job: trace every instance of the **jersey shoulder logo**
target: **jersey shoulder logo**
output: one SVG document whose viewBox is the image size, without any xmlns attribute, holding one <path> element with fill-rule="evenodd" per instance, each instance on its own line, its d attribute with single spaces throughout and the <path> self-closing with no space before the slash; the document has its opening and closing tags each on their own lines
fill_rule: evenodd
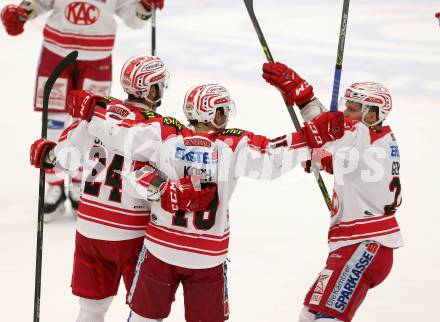
<svg viewBox="0 0 440 322">
<path fill-rule="evenodd" d="M 145 120 L 156 118 L 162 117 L 161 116 L 161 115 L 152 111 L 144 109 L 141 112 L 142 115 L 144 116 Z"/>
<path fill-rule="evenodd" d="M 184 127 L 177 119 L 170 117 L 163 117 L 163 125 L 168 126 L 174 127 L 175 128 L 180 132 Z"/>
<path fill-rule="evenodd" d="M 65 11 L 65 16 L 66 20 L 73 24 L 78 25 L 92 25 L 98 20 L 100 13 L 99 9 L 94 5 L 90 3 L 84 2 L 72 2 L 66 6 Z"/>
<path fill-rule="evenodd" d="M 233 136 L 238 137 L 242 136 L 245 132 L 245 131 L 240 129 L 234 128 L 230 129 L 226 129 L 222 131 L 217 135 L 220 136 Z"/>
</svg>

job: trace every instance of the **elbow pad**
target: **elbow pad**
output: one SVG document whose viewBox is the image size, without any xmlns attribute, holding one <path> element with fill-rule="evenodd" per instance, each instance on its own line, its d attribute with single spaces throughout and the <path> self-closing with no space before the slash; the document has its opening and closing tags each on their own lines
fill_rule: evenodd
<svg viewBox="0 0 440 322">
<path fill-rule="evenodd" d="M 316 117 L 320 114 L 328 111 L 318 99 L 319 98 L 315 98 L 311 100 L 311 101 L 304 105 L 300 107 L 300 110 L 303 120 L 307 122 L 310 121 Z"/>
</svg>

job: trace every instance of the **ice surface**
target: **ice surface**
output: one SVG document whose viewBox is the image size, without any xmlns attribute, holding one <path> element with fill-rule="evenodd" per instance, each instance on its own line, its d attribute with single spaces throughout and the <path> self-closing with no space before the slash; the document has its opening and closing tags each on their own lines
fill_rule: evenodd
<svg viewBox="0 0 440 322">
<path fill-rule="evenodd" d="M 440 255 L 439 251 L 438 168 L 440 152 L 438 148 L 440 45 L 440 30 L 434 14 L 440 8 L 434 1 L 387 1 L 372 0 L 351 2 L 342 79 L 342 88 L 353 81 L 371 80 L 383 82 L 392 92 L 395 106 L 388 120 L 400 144 L 403 203 L 397 214 L 407 246 L 397 251 L 393 271 L 384 284 L 370 292 L 354 321 L 439 321 L 432 311 L 438 301 Z M 325 262 L 328 216 L 314 179 L 298 170 L 275 182 L 241 181 L 231 203 L 232 236 L 230 247 L 229 281 L 231 321 L 295 321 L 306 292 Z M 158 52 L 171 71 L 172 81 L 160 113 L 174 115 L 183 120 L 181 106 L 185 91 L 195 83 L 218 82 L 226 85 L 235 98 L 239 115 L 229 124 L 273 137 L 294 129 L 279 94 L 260 78 L 260 67 L 264 57 L 243 4 L 240 0 L 188 0 L 184 1 L 170 0 L 158 15 Z M 28 147 L 40 134 L 39 115 L 32 111 L 35 74 L 41 44 L 44 21 L 41 17 L 26 25 L 26 32 L 19 37 L 8 37 L 1 27 L 0 84 L 2 101 L 0 127 L 2 139 L 0 205 L 0 293 L 1 321 L 30 321 L 32 317 L 38 182 L 38 172 L 28 165 Z M 342 1 L 255 0 L 255 10 L 274 56 L 296 68 L 315 88 L 316 95 L 327 104 L 330 100 Z M 67 216 L 45 227 L 41 315 L 41 321 L 74 321 L 78 310 L 76 298 L 71 295 L 69 286 L 71 273 L 75 226 L 73 218 Z M 149 53 L 150 30 L 134 31 L 120 25 L 114 55 L 114 97 L 123 95 L 117 80 L 122 62 L 131 55 Z M 124 321 L 128 314 L 122 287 L 107 316 L 107 321 Z M 183 321 L 183 298 L 179 292 L 168 321 Z M 11 2 L 2 0 L 1 6 Z"/>
</svg>

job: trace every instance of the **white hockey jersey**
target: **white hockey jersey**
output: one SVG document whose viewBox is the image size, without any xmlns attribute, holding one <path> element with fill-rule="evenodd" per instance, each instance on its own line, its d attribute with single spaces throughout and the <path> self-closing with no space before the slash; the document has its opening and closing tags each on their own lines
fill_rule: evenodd
<svg viewBox="0 0 440 322">
<path fill-rule="evenodd" d="M 387 247 L 396 248 L 403 246 L 403 239 L 395 216 L 395 212 L 402 202 L 400 179 L 400 160 L 399 149 L 395 138 L 389 126 L 383 126 L 376 131 L 355 120 L 345 119 L 345 134 L 341 139 L 328 143 L 323 147 L 325 151 L 330 153 L 332 157 L 331 167 L 333 172 L 335 181 L 333 193 L 331 222 L 328 237 L 330 252 L 341 247 L 359 243 L 365 240 L 374 240 Z M 308 121 L 319 114 L 319 110 L 310 114 L 311 110 L 306 108 L 302 113 L 304 120 Z M 327 163 L 326 168 L 330 168 Z"/>
<path fill-rule="evenodd" d="M 58 55 L 65 56 L 73 50 L 78 50 L 79 53 L 78 60 L 98 60 L 110 56 L 115 40 L 115 36 L 117 25 L 114 15 L 119 16 L 130 28 L 141 29 L 146 23 L 136 16 L 136 0 L 32 0 L 38 16 L 48 11 L 52 11 L 48 18 L 43 32 L 44 38 L 44 47 Z"/>
<path fill-rule="evenodd" d="M 158 168 L 170 178 L 175 179 L 195 175 L 202 175 L 206 180 L 218 183 L 218 199 L 213 202 L 209 210 L 197 212 L 183 212 L 169 213 L 163 210 L 159 201 L 151 203 L 151 220 L 147 227 L 145 243 L 147 248 L 153 255 L 170 264 L 190 268 L 207 268 L 216 266 L 225 261 L 228 249 L 230 229 L 229 220 L 229 202 L 240 176 L 245 176 L 262 179 L 273 179 L 293 168 L 299 162 L 309 158 L 309 151 L 300 134 L 294 133 L 273 140 L 238 129 L 226 129 L 207 134 L 197 134 L 192 130 L 183 126 L 175 119 L 167 117 L 154 119 L 142 124 L 130 121 L 117 121 L 106 116 L 106 111 L 97 109 L 89 125 L 89 133 L 101 139 L 104 144 L 118 153 L 137 160 L 154 162 Z"/>
<path fill-rule="evenodd" d="M 77 215 L 77 231 L 88 238 L 113 241 L 131 239 L 144 236 L 150 213 L 150 206 L 146 200 L 138 199 L 135 192 L 121 174 L 130 171 L 137 166 L 134 162 L 105 148 L 99 138 L 91 136 L 87 129 L 88 123 L 84 121 L 78 121 L 71 124 L 61 135 L 55 150 L 58 165 L 70 171 L 76 171 L 80 165 L 82 169 L 81 195 Z M 108 109 L 114 113 L 132 119 L 141 114 L 138 108 L 118 100 L 114 100 L 110 98 L 108 102 Z"/>
</svg>

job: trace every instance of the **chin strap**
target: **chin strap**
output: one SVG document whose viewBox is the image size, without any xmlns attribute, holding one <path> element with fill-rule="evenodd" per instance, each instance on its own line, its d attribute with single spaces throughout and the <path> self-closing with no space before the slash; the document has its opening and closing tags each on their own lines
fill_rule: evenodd
<svg viewBox="0 0 440 322">
<path fill-rule="evenodd" d="M 155 109 L 161 105 L 161 100 L 162 98 L 157 99 L 159 100 L 152 100 L 147 97 L 143 97 L 150 105 L 151 103 L 151 107 L 148 107 L 148 108 L 153 110 L 153 111 L 157 110 Z"/>
</svg>

